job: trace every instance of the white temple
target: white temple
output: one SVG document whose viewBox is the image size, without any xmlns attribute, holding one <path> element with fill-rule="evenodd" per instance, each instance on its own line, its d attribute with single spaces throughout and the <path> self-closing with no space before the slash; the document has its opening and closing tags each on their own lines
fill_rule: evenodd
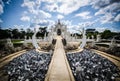
<svg viewBox="0 0 120 81">
<path fill-rule="evenodd" d="M 67 25 L 64 24 L 60 22 L 60 20 L 58 20 L 58 22 L 53 26 L 52 27 L 50 33 L 49 32 L 48 36 L 52 36 L 52 38 L 56 37 L 58 35 L 58 31 L 62 32 L 61 33 L 60 35 L 64 38 L 69 40 L 70 38 L 70 32 L 66 30 L 69 30 L 67 29 Z"/>
<path fill-rule="evenodd" d="M 45 41 L 48 42 L 52 43 L 52 41 L 55 37 L 59 35 L 63 38 L 67 40 L 67 42 L 75 42 L 75 40 L 72 40 L 76 38 L 72 36 L 71 36 L 70 32 L 68 30 L 66 25 L 60 22 L 60 20 L 58 20 L 58 21 L 55 25 L 51 27 L 51 31 L 49 33 L 47 37 L 45 33 L 44 39 L 44 43 Z M 39 40 L 37 38 L 36 40 L 36 35 L 38 31 L 39 27 L 37 26 L 36 25 L 34 35 L 32 37 L 32 42 L 33 46 L 37 49 L 40 49 L 40 46 L 38 44 Z M 86 34 L 85 30 L 83 30 L 82 35 L 82 39 L 81 39 L 76 42 L 82 42 L 80 46 L 80 48 L 84 48 L 86 44 L 87 40 L 86 38 Z"/>
</svg>

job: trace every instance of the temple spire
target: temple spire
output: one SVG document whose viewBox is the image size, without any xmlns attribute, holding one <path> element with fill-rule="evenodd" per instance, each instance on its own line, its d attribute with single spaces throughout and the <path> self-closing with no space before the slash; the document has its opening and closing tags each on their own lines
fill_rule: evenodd
<svg viewBox="0 0 120 81">
<path fill-rule="evenodd" d="M 60 19 L 58 19 L 58 24 L 60 24 Z"/>
</svg>

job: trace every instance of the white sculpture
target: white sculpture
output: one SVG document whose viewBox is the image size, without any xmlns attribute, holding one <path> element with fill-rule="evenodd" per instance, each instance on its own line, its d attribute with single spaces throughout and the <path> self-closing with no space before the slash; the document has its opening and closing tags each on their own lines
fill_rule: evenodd
<svg viewBox="0 0 120 81">
<path fill-rule="evenodd" d="M 101 40 L 101 36 L 99 35 L 97 35 L 97 40 L 95 41 L 100 42 Z"/>
<path fill-rule="evenodd" d="M 12 44 L 10 37 L 9 39 L 8 37 L 6 46 L 10 47 L 10 48 L 14 49 L 13 42 Z"/>
<path fill-rule="evenodd" d="M 44 41 L 47 41 L 47 34 L 45 32 L 44 37 Z"/>
<path fill-rule="evenodd" d="M 25 39 L 24 40 L 23 46 L 27 47 L 28 46 L 27 43 L 26 39 L 27 41 L 27 36 L 24 36 Z"/>
<path fill-rule="evenodd" d="M 94 39 L 94 36 L 92 34 L 92 39 Z"/>
<path fill-rule="evenodd" d="M 109 46 L 109 48 L 115 47 L 117 45 L 116 42 L 115 38 L 113 36 L 113 40 L 112 38 L 110 45 Z"/>
<path fill-rule="evenodd" d="M 81 43 L 80 48 L 84 49 L 83 48 L 85 47 L 87 39 L 86 41 L 86 32 L 83 28 L 82 39 L 82 45 Z"/>
<path fill-rule="evenodd" d="M 36 50 L 37 49 L 41 49 L 38 44 L 36 38 L 36 34 L 38 33 L 39 27 L 37 24 L 34 30 L 35 32 L 33 36 L 32 37 L 32 43 Z"/>
</svg>

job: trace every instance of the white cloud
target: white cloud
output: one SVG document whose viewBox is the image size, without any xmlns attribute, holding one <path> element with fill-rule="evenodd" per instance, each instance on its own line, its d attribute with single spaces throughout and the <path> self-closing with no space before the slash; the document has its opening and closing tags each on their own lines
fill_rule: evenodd
<svg viewBox="0 0 120 81">
<path fill-rule="evenodd" d="M 33 14 L 38 15 L 39 13 L 39 9 L 41 5 L 41 1 L 39 0 L 24 0 L 23 4 L 20 6 L 25 7 L 27 7 L 29 12 Z"/>
<path fill-rule="evenodd" d="M 0 23 L 4 22 L 2 20 L 2 19 L 0 19 Z"/>
<path fill-rule="evenodd" d="M 45 5 L 44 9 L 50 12 L 57 12 L 58 11 L 58 7 L 57 3 L 52 3 L 54 4 Z"/>
<path fill-rule="evenodd" d="M 39 15 L 41 15 L 41 17 L 46 18 L 51 18 L 51 14 L 46 12 L 42 10 L 39 10 Z"/>
<path fill-rule="evenodd" d="M 61 6 L 59 7 L 59 11 L 57 12 L 62 13 L 66 15 L 71 13 L 77 10 L 81 7 L 85 6 L 89 4 L 89 0 L 83 1 L 85 0 L 78 1 L 80 0 L 63 0 L 63 2 Z"/>
<path fill-rule="evenodd" d="M 110 23 L 112 23 L 114 19 L 114 16 L 110 13 L 106 13 L 105 15 L 100 18 L 100 22 L 103 24 Z"/>
<path fill-rule="evenodd" d="M 50 4 L 46 4 L 45 7 L 47 8 L 44 8 L 51 12 L 56 12 L 61 13 L 65 15 L 67 15 L 77 10 L 81 7 L 85 6 L 89 4 L 90 0 L 85 0 L 87 1 L 81 0 L 82 1 L 76 0 L 43 0 L 47 2 L 47 3 L 51 3 Z"/>
<path fill-rule="evenodd" d="M 24 7 L 28 7 L 27 8 L 32 10 L 33 8 L 34 10 L 35 2 L 34 1 L 26 0 L 24 0 L 23 4 L 20 6 Z"/>
<path fill-rule="evenodd" d="M 107 23 L 111 23 L 115 21 L 118 21 L 116 22 L 120 21 L 118 12 L 120 11 L 120 0 L 119 2 L 116 0 L 117 1 L 109 0 L 96 0 L 92 6 L 96 9 L 98 9 L 98 10 L 95 14 L 95 16 L 101 15 L 100 22 L 103 24 Z M 101 3 L 101 1 L 102 1 L 102 2 Z M 117 15 L 117 16 L 116 17 L 116 15 Z"/>
<path fill-rule="evenodd" d="M 7 2 L 5 3 L 10 4 L 11 0 L 7 0 Z"/>
<path fill-rule="evenodd" d="M 34 29 L 29 27 L 30 26 L 20 25 L 14 25 L 13 28 L 20 30 L 20 29 L 24 29 L 26 31 L 28 28 L 32 30 Z"/>
<path fill-rule="evenodd" d="M 101 9 L 95 13 L 95 16 L 105 14 L 105 11 L 102 9 Z"/>
<path fill-rule="evenodd" d="M 5 6 L 3 1 L 1 0 L 0 1 L 0 15 L 4 13 L 4 6 Z M 12 1 L 10 0 L 9 0 L 5 3 L 10 4 L 8 3 Z M 0 23 L 2 23 L 4 21 L 0 19 Z"/>
<path fill-rule="evenodd" d="M 61 22 L 68 26 L 71 26 L 72 24 L 72 20 L 64 20 Z"/>
<path fill-rule="evenodd" d="M 0 4 L 0 14 L 4 13 L 3 12 L 3 5 Z"/>
<path fill-rule="evenodd" d="M 39 24 L 37 25 L 44 26 L 48 26 L 49 27 L 55 24 L 56 23 L 52 20 L 46 19 L 39 19 L 32 21 L 31 26 L 32 27 L 34 27 L 34 25 Z"/>
<path fill-rule="evenodd" d="M 105 14 L 109 12 L 114 14 L 115 13 L 119 11 L 120 11 L 120 2 L 118 3 L 114 3 L 107 6 L 98 10 L 99 11 L 94 14 L 97 15 Z"/>
<path fill-rule="evenodd" d="M 114 3 L 113 3 L 109 5 L 104 8 L 104 11 L 115 12 L 116 12 L 120 11 L 120 2 L 116 2 Z"/>
<path fill-rule="evenodd" d="M 84 19 L 88 19 L 92 17 L 91 15 L 90 17 L 90 12 L 86 11 L 87 12 L 83 12 L 75 15 L 77 18 L 78 16 Z"/>
<path fill-rule="evenodd" d="M 20 20 L 25 21 L 30 21 L 30 17 L 26 16 L 23 16 L 23 18 L 22 16 Z"/>
<path fill-rule="evenodd" d="M 25 14 L 26 14 L 26 12 L 30 12 L 31 13 L 27 13 L 27 15 L 27 16 L 31 17 L 32 20 L 31 21 L 35 23 L 37 23 L 35 24 L 42 22 L 39 20 L 45 20 L 46 18 L 50 18 L 53 16 L 51 14 L 40 9 L 41 3 L 41 1 L 44 1 L 42 0 L 24 0 L 23 4 L 20 6 L 25 7 L 29 8 L 28 9 L 28 11 L 24 12 L 23 16 Z M 28 17 L 24 19 L 23 20 L 27 19 L 25 20 L 29 20 Z M 30 15 L 28 15 L 28 14 L 29 14 Z"/>
<path fill-rule="evenodd" d="M 106 27 L 95 27 L 95 28 L 98 32 L 102 32 L 107 29 L 106 28 Z"/>
<path fill-rule="evenodd" d="M 120 14 L 118 14 L 115 18 L 114 20 L 118 22 L 119 20 L 120 22 Z"/>
<path fill-rule="evenodd" d="M 91 0 L 91 3 L 89 4 L 91 4 L 93 8 L 98 9 L 102 8 L 110 4 L 110 0 Z"/>
<path fill-rule="evenodd" d="M 60 15 L 57 15 L 58 20 L 59 19 L 63 19 L 64 17 L 65 16 L 58 14 Z"/>
</svg>

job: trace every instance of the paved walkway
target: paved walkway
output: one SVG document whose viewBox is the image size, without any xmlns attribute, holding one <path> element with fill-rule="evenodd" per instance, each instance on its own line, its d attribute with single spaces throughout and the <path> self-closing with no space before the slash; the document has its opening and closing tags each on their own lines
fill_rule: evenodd
<svg viewBox="0 0 120 81">
<path fill-rule="evenodd" d="M 70 67 L 67 60 L 63 46 L 61 39 L 63 39 L 59 36 L 55 38 L 57 39 L 57 41 L 55 46 L 55 50 L 50 64 L 47 75 L 46 76 L 45 81 L 74 81 L 74 76 L 73 78 L 72 71 L 71 72 Z"/>
</svg>

